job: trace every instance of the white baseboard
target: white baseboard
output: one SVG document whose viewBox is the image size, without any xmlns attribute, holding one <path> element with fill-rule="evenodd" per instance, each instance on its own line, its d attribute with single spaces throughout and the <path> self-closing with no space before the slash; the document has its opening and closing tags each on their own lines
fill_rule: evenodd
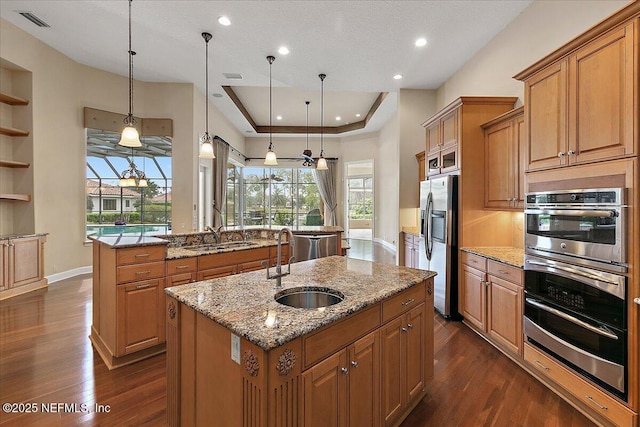
<svg viewBox="0 0 640 427">
<path fill-rule="evenodd" d="M 388 242 L 382 239 L 378 238 L 374 238 L 373 241 L 380 244 L 394 253 L 396 253 L 397 249 L 395 245 Z"/>
<path fill-rule="evenodd" d="M 92 266 L 85 266 L 70 270 L 46 276 L 47 281 L 48 279 L 49 284 L 73 277 L 84 274 L 92 274 Z"/>
</svg>

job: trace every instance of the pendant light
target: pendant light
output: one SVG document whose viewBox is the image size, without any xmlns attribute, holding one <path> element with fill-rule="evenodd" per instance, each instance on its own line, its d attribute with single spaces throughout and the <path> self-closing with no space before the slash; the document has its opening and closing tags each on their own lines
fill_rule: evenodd
<svg viewBox="0 0 640 427">
<path fill-rule="evenodd" d="M 302 166 L 307 167 L 313 165 L 314 161 L 312 157 L 312 152 L 309 148 L 309 126 L 308 122 L 309 112 L 309 107 L 310 101 L 305 101 L 306 107 L 306 149 L 304 150 L 302 155 L 304 159 Z"/>
<path fill-rule="evenodd" d="M 324 101 L 323 102 L 324 96 L 324 80 L 326 76 L 325 74 L 318 74 L 321 81 L 321 131 L 320 135 L 321 141 L 321 149 L 320 156 L 318 160 L 316 170 L 328 170 L 326 159 L 324 158 L 323 143 L 323 121 L 324 109 L 323 105 Z"/>
<path fill-rule="evenodd" d="M 129 80 L 129 110 L 128 115 L 124 118 L 125 127 L 122 133 L 119 145 L 127 147 L 141 147 L 142 145 L 139 138 L 139 133 L 135 127 L 136 121 L 133 115 L 133 57 L 136 53 L 132 50 L 131 43 L 131 8 L 132 0 L 129 0 Z"/>
<path fill-rule="evenodd" d="M 137 168 L 133 160 L 133 147 L 131 147 L 131 157 L 132 158 L 128 159 L 129 164 L 129 168 L 121 173 L 118 184 L 119 187 L 148 187 L 148 182 L 144 173 Z"/>
<path fill-rule="evenodd" d="M 271 72 L 272 64 L 275 59 L 275 56 L 267 56 L 267 60 L 269 63 L 269 143 L 268 150 L 265 157 L 264 165 L 270 166 L 274 166 L 278 164 L 276 155 L 273 150 L 272 135 L 272 83 Z"/>
<path fill-rule="evenodd" d="M 208 117 L 208 44 L 212 37 L 211 33 L 205 32 L 201 34 L 205 42 L 205 60 L 206 64 L 205 93 L 205 133 L 200 139 L 200 146 L 199 157 L 202 158 L 214 159 L 215 157 L 213 149 L 213 141 L 211 136 L 208 131 L 208 126 L 209 122 Z"/>
</svg>

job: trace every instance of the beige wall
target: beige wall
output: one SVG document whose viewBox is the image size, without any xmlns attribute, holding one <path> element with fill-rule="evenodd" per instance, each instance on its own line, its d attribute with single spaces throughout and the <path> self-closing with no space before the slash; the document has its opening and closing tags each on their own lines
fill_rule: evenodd
<svg viewBox="0 0 640 427">
<path fill-rule="evenodd" d="M 375 184 L 377 188 L 375 206 L 375 227 L 374 234 L 375 238 L 382 240 L 393 245 L 397 244 L 399 232 L 399 179 L 400 175 L 399 166 L 399 125 L 397 116 L 395 116 L 384 125 L 379 134 L 378 151 L 379 162 L 375 165 Z"/>
</svg>

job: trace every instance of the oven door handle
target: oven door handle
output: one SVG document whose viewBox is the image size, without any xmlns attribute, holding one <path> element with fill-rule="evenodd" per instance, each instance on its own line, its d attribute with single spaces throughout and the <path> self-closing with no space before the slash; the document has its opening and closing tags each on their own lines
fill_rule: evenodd
<svg viewBox="0 0 640 427">
<path fill-rule="evenodd" d="M 580 210 L 558 209 L 525 209 L 524 214 L 543 215 L 560 215 L 565 216 L 588 217 L 599 217 L 614 218 L 619 216 L 619 213 L 615 210 Z"/>
<path fill-rule="evenodd" d="M 590 279 L 599 281 L 616 286 L 619 286 L 619 283 L 609 281 L 603 278 L 602 276 L 590 273 L 586 269 L 578 268 L 574 268 L 564 267 L 557 264 L 551 265 L 547 263 L 531 260 L 526 260 L 526 263 L 533 265 L 545 267 L 548 269 L 554 269 L 563 271 L 568 273 L 580 275 L 586 277 Z"/>
<path fill-rule="evenodd" d="M 597 327 L 583 321 L 575 317 L 554 308 L 548 306 L 536 300 L 530 298 L 526 298 L 526 303 L 527 303 L 543 310 L 562 318 L 566 320 L 598 334 L 614 340 L 618 340 L 619 339 L 617 335 L 604 326 Z"/>
</svg>

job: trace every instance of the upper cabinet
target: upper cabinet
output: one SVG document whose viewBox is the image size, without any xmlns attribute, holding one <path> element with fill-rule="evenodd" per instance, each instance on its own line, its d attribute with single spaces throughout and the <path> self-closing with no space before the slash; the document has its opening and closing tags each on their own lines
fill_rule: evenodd
<svg viewBox="0 0 640 427">
<path fill-rule="evenodd" d="M 458 155 L 457 150 L 458 146 L 459 126 L 459 110 L 455 109 L 441 116 L 425 127 L 428 154 L 427 161 L 427 174 L 430 175 L 445 173 L 458 169 Z"/>
<path fill-rule="evenodd" d="M 494 208 L 521 209 L 524 205 L 524 164 L 526 145 L 524 126 L 524 107 L 520 107 L 506 113 L 483 125 L 485 146 L 485 208 Z"/>
<path fill-rule="evenodd" d="M 638 131 L 638 105 L 634 98 L 638 92 L 638 47 L 639 19 L 622 18 L 608 28 L 594 28 L 519 74 L 514 77 L 525 82 L 525 132 L 528 142 L 526 171 L 530 171 L 586 163 L 635 155 L 639 151 L 633 134 Z"/>
</svg>

